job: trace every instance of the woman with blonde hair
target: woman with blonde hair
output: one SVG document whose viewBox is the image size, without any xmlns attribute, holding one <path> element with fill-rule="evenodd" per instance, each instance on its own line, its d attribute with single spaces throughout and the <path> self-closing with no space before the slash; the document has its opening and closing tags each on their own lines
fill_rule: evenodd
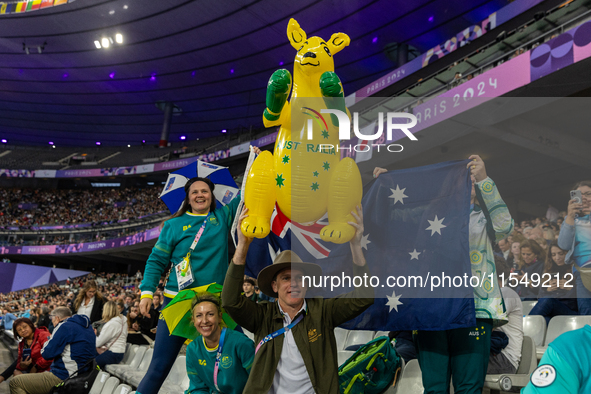
<svg viewBox="0 0 591 394">
<path fill-rule="evenodd" d="M 101 319 L 103 307 L 105 301 L 103 295 L 98 290 L 98 286 L 94 280 L 87 280 L 83 287 L 79 292 L 75 300 L 71 309 L 73 314 L 77 314 L 86 315 L 90 320 L 93 323 Z"/>
<path fill-rule="evenodd" d="M 117 364 L 122 361 L 126 348 L 127 337 L 128 333 L 127 320 L 119 311 L 116 302 L 110 301 L 104 305 L 102 317 L 102 321 L 104 324 L 96 341 L 96 347 L 99 355 L 96 359 L 97 363 L 102 370 L 107 364 Z"/>
<path fill-rule="evenodd" d="M 187 370 L 190 380 L 189 393 L 202 392 L 221 392 L 231 394 L 237 394 L 242 393 L 249 376 L 255 352 L 254 343 L 242 333 L 223 327 L 221 300 L 211 293 L 202 293 L 195 297 L 192 303 L 192 323 L 201 336 L 187 346 L 186 361 Z"/>
</svg>

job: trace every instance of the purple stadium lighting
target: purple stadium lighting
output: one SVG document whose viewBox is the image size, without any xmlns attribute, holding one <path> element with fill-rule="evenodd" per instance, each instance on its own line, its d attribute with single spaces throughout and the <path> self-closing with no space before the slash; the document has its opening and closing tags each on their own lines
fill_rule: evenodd
<svg viewBox="0 0 591 394">
<path fill-rule="evenodd" d="M 51 142 L 50 140 L 49 145 L 54 145 L 54 142 Z"/>
<path fill-rule="evenodd" d="M 186 136 L 182 135 L 184 136 L 180 136 L 180 140 L 186 140 Z"/>
<path fill-rule="evenodd" d="M 227 131 L 228 130 L 225 129 L 221 130 L 221 133 L 227 133 Z"/>
<path fill-rule="evenodd" d="M 97 141 L 95 144 L 98 146 L 102 145 L 100 144 L 102 143 Z"/>
<path fill-rule="evenodd" d="M 5 144 L 7 143 L 7 140 L 6 139 L 2 139 L 1 142 Z"/>
<path fill-rule="evenodd" d="M 115 75 L 115 72 L 111 72 L 109 75 L 110 78 L 113 79 L 114 79 Z"/>
<path fill-rule="evenodd" d="M 230 72 L 232 75 L 234 73 L 234 69 L 231 69 Z"/>
<path fill-rule="evenodd" d="M 430 16 L 428 19 L 429 22 L 433 22 L 434 20 L 434 16 Z"/>
<path fill-rule="evenodd" d="M 373 44 L 377 43 L 378 39 L 377 35 L 376 38 L 375 36 L 372 40 L 372 43 L 375 43 Z"/>
<path fill-rule="evenodd" d="M 142 140 L 142 143 L 145 143 L 146 141 L 147 140 Z"/>
<path fill-rule="evenodd" d="M 190 74 L 194 77 L 196 75 L 196 71 L 194 71 Z"/>
<path fill-rule="evenodd" d="M 281 60 L 279 63 L 279 66 L 283 66 L 284 64 L 283 60 L 282 62 Z"/>
<path fill-rule="evenodd" d="M 156 79 L 156 73 L 152 73 L 150 79 L 150 81 L 155 81 Z"/>
<path fill-rule="evenodd" d="M 64 73 L 63 76 L 63 78 L 68 78 L 69 76 L 69 74 L 68 73 Z"/>
</svg>

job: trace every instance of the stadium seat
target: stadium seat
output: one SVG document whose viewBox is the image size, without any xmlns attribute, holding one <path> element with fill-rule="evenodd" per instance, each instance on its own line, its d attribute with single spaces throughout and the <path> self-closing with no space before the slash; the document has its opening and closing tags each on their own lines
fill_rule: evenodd
<svg viewBox="0 0 591 394">
<path fill-rule="evenodd" d="M 112 394 L 115 388 L 119 385 L 120 381 L 117 377 L 112 376 L 107 379 L 107 380 L 104 384 L 101 391 L 101 394 Z"/>
<path fill-rule="evenodd" d="M 522 304 L 522 308 L 523 316 L 527 316 L 537 303 L 539 301 L 523 301 Z"/>
<path fill-rule="evenodd" d="M 153 349 L 149 348 L 145 353 L 143 358 L 137 370 L 131 370 L 123 372 L 123 380 L 136 388 L 138 386 L 146 372 L 151 362 L 153 353 Z"/>
<path fill-rule="evenodd" d="M 120 364 L 123 365 L 128 365 L 132 361 L 136 351 L 139 347 L 139 345 L 135 345 L 127 344 L 126 353 L 125 351 L 124 357 L 121 362 Z"/>
<path fill-rule="evenodd" d="M 547 331 L 543 347 L 537 347 L 537 358 L 541 359 L 549 344 L 562 334 L 566 332 L 582 328 L 586 325 L 591 325 L 591 316 L 555 316 L 550 321 Z"/>
<path fill-rule="evenodd" d="M 406 364 L 402 370 L 402 374 L 397 384 L 386 391 L 384 394 L 422 394 L 424 390 L 422 382 L 422 373 L 417 359 L 413 359 Z"/>
<path fill-rule="evenodd" d="M 89 394 L 100 394 L 105 383 L 110 376 L 110 374 L 106 372 L 102 371 L 100 371 L 96 378 L 90 391 Z"/>
<path fill-rule="evenodd" d="M 188 377 L 186 367 L 186 356 L 179 356 L 175 361 L 166 379 L 159 392 L 159 394 L 173 394 L 177 393 L 184 392 L 184 390 L 181 385 L 185 377 L 189 378 Z"/>
<path fill-rule="evenodd" d="M 137 370 L 148 348 L 149 347 L 141 346 L 136 349 L 136 352 L 130 364 L 129 365 L 111 364 L 106 366 L 106 370 L 113 375 L 118 376 L 116 377 L 122 378 L 124 372 L 128 371 Z"/>
<path fill-rule="evenodd" d="M 351 330 L 348 335 L 345 342 L 344 346 L 344 350 L 346 350 L 350 347 L 358 345 L 363 345 L 373 340 L 375 333 L 374 331 Z M 349 349 L 352 350 L 354 349 Z"/>
<path fill-rule="evenodd" d="M 131 392 L 132 391 L 132 387 L 126 384 L 120 384 L 120 385 L 116 387 L 116 389 L 111 393 L 114 394 L 127 394 Z"/>
<path fill-rule="evenodd" d="M 343 350 L 344 350 L 344 345 L 346 341 L 349 331 L 338 327 L 337 326 L 334 330 L 335 340 L 336 338 L 337 349 L 338 351 Z"/>
<path fill-rule="evenodd" d="M 536 347 L 543 346 L 546 333 L 546 321 L 544 317 L 540 315 L 528 315 L 523 318 L 523 330 L 524 336 L 530 336 L 534 342 Z"/>
<path fill-rule="evenodd" d="M 376 331 L 374 335 L 374 339 L 379 337 L 384 336 L 388 337 L 389 331 Z"/>
<path fill-rule="evenodd" d="M 339 366 L 343 364 L 348 358 L 352 356 L 359 347 L 373 340 L 375 332 L 373 331 L 350 330 L 346 336 L 343 346 L 342 350 L 338 346 L 338 350 L 337 357 Z"/>
<path fill-rule="evenodd" d="M 485 381 L 485 388 L 490 388 L 490 394 L 499 394 L 501 390 L 506 391 L 510 390 L 513 387 L 524 387 L 528 384 L 531 374 L 537 366 L 536 349 L 535 343 L 532 338 L 528 336 L 524 336 L 522 347 L 522 351 L 521 360 L 518 369 L 515 374 L 495 374 L 487 375 Z"/>
<path fill-rule="evenodd" d="M 354 351 L 340 350 L 337 352 L 337 356 L 338 366 L 340 366 L 350 357 L 356 352 Z"/>
</svg>

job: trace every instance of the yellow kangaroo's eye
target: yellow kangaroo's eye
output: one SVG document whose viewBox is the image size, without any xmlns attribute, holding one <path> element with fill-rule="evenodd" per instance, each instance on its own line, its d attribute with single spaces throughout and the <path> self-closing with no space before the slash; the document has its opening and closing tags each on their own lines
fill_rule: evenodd
<svg viewBox="0 0 591 394">
<path fill-rule="evenodd" d="M 331 56 L 331 55 L 330 51 L 328 47 L 324 46 L 324 49 L 327 53 L 330 58 Z"/>
</svg>

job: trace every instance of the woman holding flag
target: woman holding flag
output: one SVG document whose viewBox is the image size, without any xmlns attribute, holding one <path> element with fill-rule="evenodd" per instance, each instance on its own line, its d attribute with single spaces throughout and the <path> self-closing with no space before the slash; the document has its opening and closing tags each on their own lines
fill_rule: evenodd
<svg viewBox="0 0 591 394">
<path fill-rule="evenodd" d="M 209 178 L 193 177 L 184 185 L 185 197 L 180 209 L 169 219 L 164 222 L 159 238 L 147 261 L 143 280 L 140 286 L 141 292 L 140 311 L 145 317 L 150 317 L 153 294 L 157 287 L 161 276 L 166 273 L 166 269 L 170 266 L 164 293 L 163 309 L 182 289 L 194 288 L 214 283 L 223 284 L 228 265 L 228 233 L 231 228 L 241 199 L 239 195 L 225 206 L 216 209 L 216 200 L 213 194 L 215 186 Z M 161 318 L 158 324 L 153 355 L 149 368 L 137 389 L 138 394 L 155 394 L 159 391 L 175 360 L 185 340 L 182 336 L 171 335 L 165 321 Z M 260 148 L 252 147 L 256 154 L 260 154 Z"/>
</svg>

